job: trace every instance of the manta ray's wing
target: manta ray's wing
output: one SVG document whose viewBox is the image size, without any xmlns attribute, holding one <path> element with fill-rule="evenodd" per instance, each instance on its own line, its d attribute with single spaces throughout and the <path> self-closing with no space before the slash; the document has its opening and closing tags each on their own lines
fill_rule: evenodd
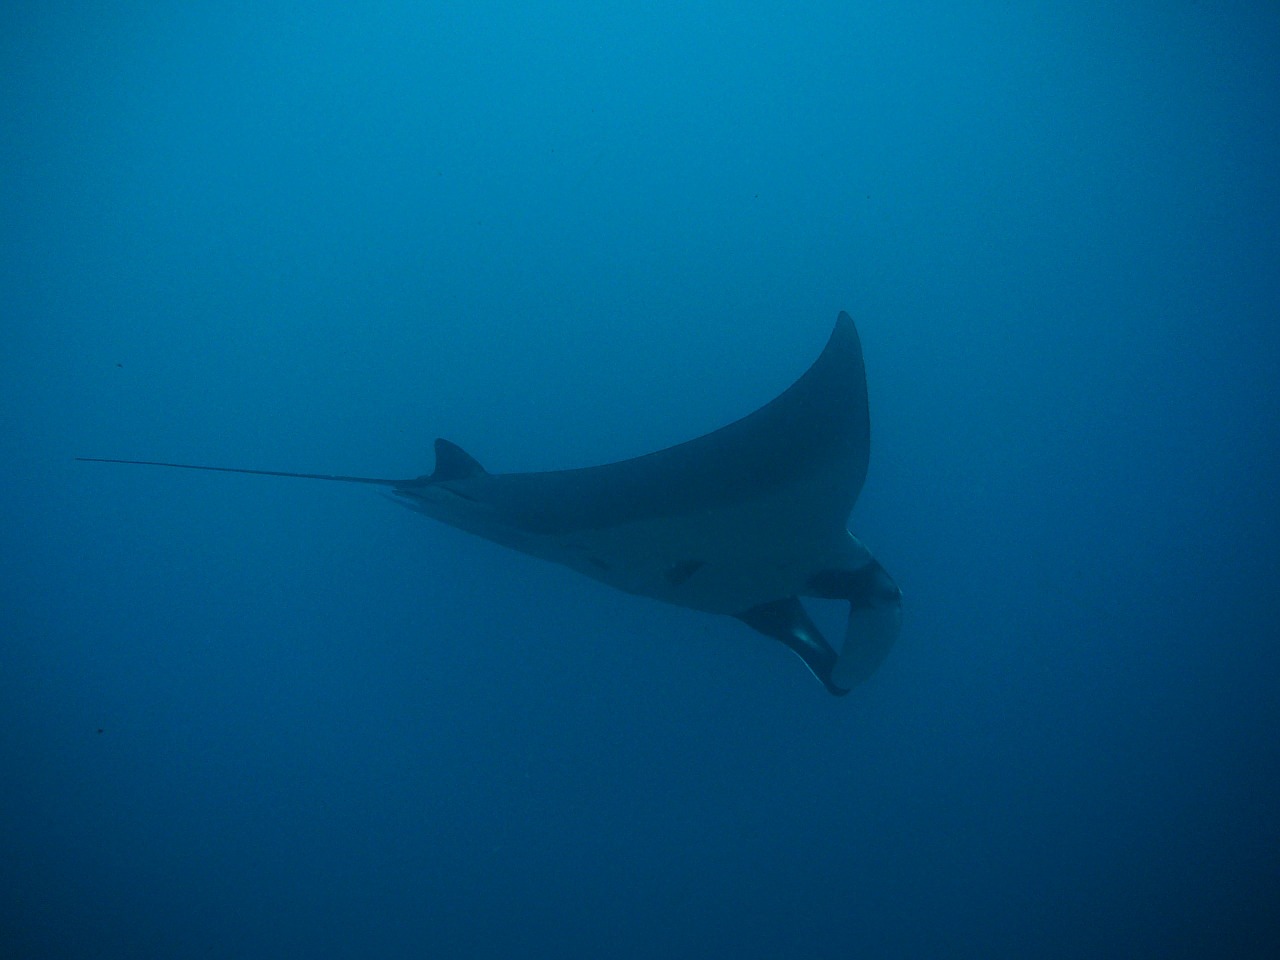
<svg viewBox="0 0 1280 960">
<path fill-rule="evenodd" d="M 785 494 L 786 489 L 818 481 L 822 496 L 806 505 L 807 514 L 835 527 L 844 523 L 865 481 L 869 450 L 869 422 L 866 381 L 861 346 L 852 318 L 842 311 L 824 350 L 804 375 L 778 397 L 750 415 L 696 439 L 632 459 L 594 467 L 538 473 L 491 475 L 480 471 L 461 478 L 455 489 L 491 506 L 507 524 L 533 532 L 551 534 L 607 527 L 654 517 L 687 516 L 731 502 L 755 501 Z"/>
<path fill-rule="evenodd" d="M 805 374 L 778 397 L 747 417 L 693 440 L 640 457 L 601 466 L 543 473 L 489 474 L 468 457 L 470 468 L 442 481 L 439 474 L 396 486 L 395 493 L 409 506 L 442 521 L 519 550 L 560 562 L 621 589 L 698 609 L 737 615 L 760 603 L 804 592 L 807 578 L 825 567 L 865 564 L 870 558 L 849 545 L 845 522 L 866 476 L 869 442 L 867 391 L 861 346 L 851 317 L 841 312 L 825 349 Z M 439 441 L 436 455 L 465 456 L 454 445 Z"/>
</svg>

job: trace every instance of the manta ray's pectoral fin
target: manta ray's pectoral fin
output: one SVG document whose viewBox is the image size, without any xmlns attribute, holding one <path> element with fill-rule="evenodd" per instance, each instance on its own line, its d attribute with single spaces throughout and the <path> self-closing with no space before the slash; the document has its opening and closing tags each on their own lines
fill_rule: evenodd
<svg viewBox="0 0 1280 960">
<path fill-rule="evenodd" d="M 805 610 L 798 598 L 793 596 L 760 604 L 736 616 L 739 620 L 761 633 L 782 642 L 802 659 L 814 675 L 832 695 L 841 696 L 849 692 L 849 687 L 839 685 L 832 680 L 838 660 L 836 652 L 825 639 Z"/>
</svg>

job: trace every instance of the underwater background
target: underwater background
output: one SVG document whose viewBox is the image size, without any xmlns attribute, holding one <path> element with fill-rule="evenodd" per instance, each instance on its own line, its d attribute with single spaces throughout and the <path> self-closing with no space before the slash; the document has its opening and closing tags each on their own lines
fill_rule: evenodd
<svg viewBox="0 0 1280 960">
<path fill-rule="evenodd" d="M 0 604 L 0 955 L 7 957 L 1269 957 L 1280 934 L 1280 567 L 1276 463 L 1280 417 L 1280 6 L 1258 2 L 658 2 L 70 3 L 5 3 L 0 19 L 4 120 L 0 180 L 3 447 Z M 631 457 L 708 432 L 770 401 L 816 358 L 841 308 L 856 318 L 867 359 L 873 437 L 870 474 L 850 524 L 905 591 L 905 629 L 884 667 L 845 699 L 831 698 L 792 654 L 736 622 L 635 598 L 412 515 L 367 487 L 73 462 L 73 457 L 120 457 L 378 477 L 429 473 L 435 436 L 453 439 L 494 472 L 566 468 Z"/>
</svg>

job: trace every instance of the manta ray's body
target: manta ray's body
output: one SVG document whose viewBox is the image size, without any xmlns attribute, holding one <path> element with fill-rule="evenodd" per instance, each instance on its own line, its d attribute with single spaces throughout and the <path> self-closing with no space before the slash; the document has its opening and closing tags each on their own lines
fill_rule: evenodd
<svg viewBox="0 0 1280 960">
<path fill-rule="evenodd" d="M 807 372 L 785 392 L 755 413 L 702 437 L 637 458 L 596 467 L 539 473 L 490 474 L 456 444 L 436 440 L 436 469 L 430 475 L 404 480 L 291 473 L 141 461 L 107 461 L 372 484 L 389 487 L 399 502 L 434 519 L 527 554 L 558 562 L 618 589 L 701 611 L 731 615 L 792 648 L 832 693 L 843 694 L 877 667 L 899 633 L 902 597 L 891 579 L 844 525 L 867 475 L 869 424 L 863 355 L 852 319 L 841 312 L 826 348 Z M 850 610 L 842 651 L 838 656 L 801 607 L 800 596 L 849 600 Z"/>
</svg>

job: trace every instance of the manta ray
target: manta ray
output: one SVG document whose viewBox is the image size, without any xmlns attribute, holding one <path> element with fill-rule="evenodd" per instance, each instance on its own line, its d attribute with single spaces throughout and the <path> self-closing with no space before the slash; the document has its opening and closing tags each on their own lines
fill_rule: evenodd
<svg viewBox="0 0 1280 960">
<path fill-rule="evenodd" d="M 793 650 L 831 694 L 842 695 L 873 674 L 901 630 L 901 591 L 845 524 L 868 473 L 870 431 L 864 359 L 853 319 L 841 311 L 822 354 L 792 386 L 754 413 L 705 435 L 656 452 L 604 465 L 544 472 L 491 473 L 457 444 L 437 438 L 433 473 L 400 479 L 284 472 L 165 462 L 86 458 L 80 460 L 377 485 L 388 488 L 395 501 L 430 518 L 520 552 L 558 563 L 619 590 L 691 609 L 730 616 Z M 839 654 L 804 610 L 800 597 L 846 600 L 850 609 Z"/>
</svg>

